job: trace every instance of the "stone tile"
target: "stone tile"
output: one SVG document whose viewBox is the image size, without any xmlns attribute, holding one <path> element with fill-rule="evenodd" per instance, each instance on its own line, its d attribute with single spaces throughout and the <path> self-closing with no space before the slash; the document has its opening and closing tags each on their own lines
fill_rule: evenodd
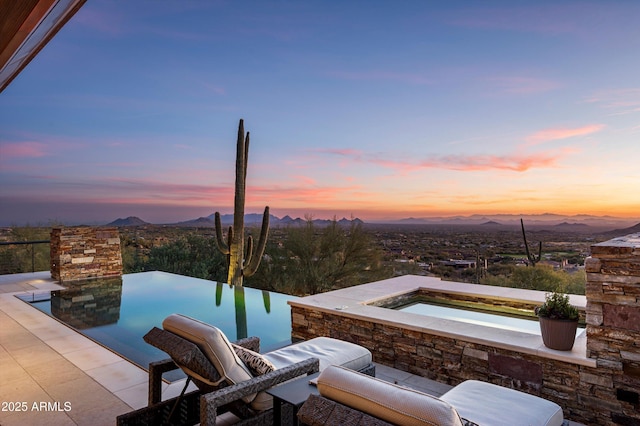
<svg viewBox="0 0 640 426">
<path fill-rule="evenodd" d="M 76 415 L 113 402 L 121 402 L 118 398 L 92 379 L 86 376 L 63 383 L 54 384 L 46 390 L 54 401 L 67 402 L 71 403 L 71 409 L 70 413 Z"/>
<path fill-rule="evenodd" d="M 92 377 L 110 391 L 114 392 L 123 390 L 139 384 L 146 384 L 148 380 L 148 374 L 147 372 L 125 360 L 120 361 L 92 369 L 86 370 L 85 373 Z"/>
<path fill-rule="evenodd" d="M 45 362 L 28 367 L 28 374 L 41 386 L 46 389 L 50 387 L 81 378 L 86 377 L 85 373 L 67 360 L 61 357 L 61 359 L 53 362 Z"/>
<path fill-rule="evenodd" d="M 49 396 L 38 383 L 25 373 L 23 376 L 16 380 L 13 380 L 2 382 L 2 386 L 0 386 L 0 401 L 25 401 L 30 407 L 35 402 L 46 401 L 50 399 Z"/>
<path fill-rule="evenodd" d="M 49 426 L 75 426 L 76 424 L 65 412 L 54 412 L 34 411 L 30 409 L 28 412 L 0 413 L 0 423 L 4 426 L 44 425 Z"/>
<path fill-rule="evenodd" d="M 0 343 L 9 354 L 11 354 L 15 351 L 18 351 L 25 348 L 31 348 L 43 344 L 43 342 L 23 328 L 19 327 L 9 327 L 5 328 L 3 322 L 3 331 L 0 337 Z"/>
<path fill-rule="evenodd" d="M 115 399 L 107 402 L 100 403 L 86 409 L 80 410 L 72 409 L 68 414 L 78 426 L 87 426 L 106 425 L 110 426 L 116 424 L 116 416 L 133 411 L 133 409 L 120 400 Z"/>
<path fill-rule="evenodd" d="M 452 386 L 431 380 L 426 379 L 419 376 L 413 375 L 402 382 L 406 386 L 419 391 L 432 395 L 436 396 L 440 396 L 452 388 Z"/>
<path fill-rule="evenodd" d="M 184 387 L 186 379 L 182 380 L 176 381 L 163 388 L 162 393 L 162 400 L 170 399 L 179 395 Z M 187 388 L 186 392 L 190 392 L 198 388 L 191 381 Z"/>
<path fill-rule="evenodd" d="M 31 346 L 15 350 L 11 352 L 12 355 L 23 368 L 27 370 L 31 367 L 38 365 L 45 364 L 51 367 L 57 362 L 63 361 L 64 359 L 60 354 L 41 342 L 37 345 Z"/>
<path fill-rule="evenodd" d="M 78 333 L 70 328 L 63 325 L 54 320 L 50 321 L 44 321 L 40 322 L 38 326 L 33 327 L 29 328 L 29 332 L 30 332 L 44 341 L 47 341 L 59 338 L 77 335 Z"/>
<path fill-rule="evenodd" d="M 137 409 L 145 407 L 148 405 L 148 382 L 144 381 L 146 382 L 121 390 L 113 392 L 117 397 L 133 409 Z"/>
<path fill-rule="evenodd" d="M 406 380 L 412 376 L 412 374 L 404 371 L 399 370 L 380 364 L 376 364 L 376 377 L 390 382 L 394 382 L 396 381 L 400 382 Z"/>
<path fill-rule="evenodd" d="M 71 362 L 79 368 L 84 371 L 104 366 L 118 362 L 122 360 L 122 358 L 115 354 L 87 339 L 92 344 L 87 347 L 82 349 L 64 353 L 65 357 Z"/>
<path fill-rule="evenodd" d="M 99 345 L 78 333 L 74 333 L 58 337 L 54 337 L 45 340 L 45 343 L 61 354 L 69 354 L 77 352 L 84 349 L 92 349 Z"/>
</svg>

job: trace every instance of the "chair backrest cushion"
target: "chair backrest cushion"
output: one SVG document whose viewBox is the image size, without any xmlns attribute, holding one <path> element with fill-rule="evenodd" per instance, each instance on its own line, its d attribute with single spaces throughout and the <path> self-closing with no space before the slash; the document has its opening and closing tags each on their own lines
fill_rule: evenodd
<svg viewBox="0 0 640 426">
<path fill-rule="evenodd" d="M 251 379 L 252 376 L 248 369 L 236 354 L 232 347 L 232 345 L 222 331 L 211 325 L 195 319 L 179 314 L 173 314 L 164 319 L 163 324 L 164 329 L 196 344 L 222 377 L 230 384 L 236 384 Z M 255 396 L 255 394 L 243 399 L 247 403 L 251 402 Z"/>
<path fill-rule="evenodd" d="M 330 366 L 323 370 L 318 378 L 318 389 L 321 395 L 342 404 L 394 424 L 406 426 L 433 426 L 437 425 L 446 426 L 461 426 L 462 422 L 456 410 L 449 404 L 433 396 L 371 377 L 339 366 Z"/>
</svg>

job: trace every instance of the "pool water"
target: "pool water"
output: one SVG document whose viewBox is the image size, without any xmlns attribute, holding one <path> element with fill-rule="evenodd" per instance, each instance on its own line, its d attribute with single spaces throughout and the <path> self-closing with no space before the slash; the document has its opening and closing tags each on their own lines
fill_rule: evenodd
<svg viewBox="0 0 640 426">
<path fill-rule="evenodd" d="M 150 362 L 166 359 L 168 355 L 143 341 L 143 336 L 153 327 L 162 328 L 162 320 L 172 313 L 180 313 L 219 327 L 231 341 L 248 336 L 258 336 L 261 340 L 261 351 L 267 351 L 291 344 L 291 324 L 290 307 L 286 302 L 296 297 L 244 287 L 233 288 L 226 284 L 162 272 L 155 271 L 124 275 L 116 278 L 96 279 L 68 285 L 68 289 L 52 291 L 48 294 L 21 298 L 36 308 L 59 320 L 145 369 Z"/>
<path fill-rule="evenodd" d="M 402 306 L 396 309 L 401 311 L 451 320 L 491 327 L 521 332 L 530 334 L 541 335 L 539 323 L 537 320 L 531 320 L 508 316 L 457 308 L 443 306 L 420 302 Z M 584 331 L 584 328 L 578 328 L 577 335 Z"/>
</svg>

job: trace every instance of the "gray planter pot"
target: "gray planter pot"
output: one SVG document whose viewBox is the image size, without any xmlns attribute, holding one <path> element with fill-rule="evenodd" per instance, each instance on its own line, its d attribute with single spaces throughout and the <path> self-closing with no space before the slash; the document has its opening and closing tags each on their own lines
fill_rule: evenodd
<svg viewBox="0 0 640 426">
<path fill-rule="evenodd" d="M 575 339 L 578 324 L 578 320 L 568 320 L 552 319 L 544 317 L 539 317 L 540 326 L 543 342 L 547 348 L 563 351 L 569 351 L 572 349 Z"/>
</svg>

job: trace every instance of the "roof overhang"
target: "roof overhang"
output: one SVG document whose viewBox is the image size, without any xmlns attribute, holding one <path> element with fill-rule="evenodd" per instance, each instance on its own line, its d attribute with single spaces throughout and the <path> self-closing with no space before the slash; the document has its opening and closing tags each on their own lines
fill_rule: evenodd
<svg viewBox="0 0 640 426">
<path fill-rule="evenodd" d="M 87 0 L 0 0 L 0 94 L 10 83 L 80 8 Z"/>
</svg>

